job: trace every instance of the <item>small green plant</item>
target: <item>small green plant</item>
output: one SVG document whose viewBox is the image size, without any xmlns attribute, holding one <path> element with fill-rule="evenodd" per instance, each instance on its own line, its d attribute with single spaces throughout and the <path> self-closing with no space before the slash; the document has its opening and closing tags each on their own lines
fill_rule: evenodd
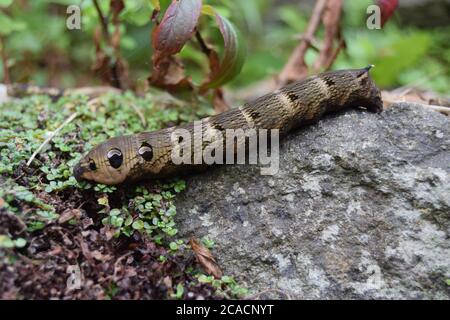
<svg viewBox="0 0 450 320">
<path fill-rule="evenodd" d="M 100 205 L 106 205 L 104 196 L 113 194 L 118 191 L 117 187 L 83 182 L 78 183 L 72 175 L 72 169 L 84 153 L 98 143 L 109 137 L 160 128 L 169 123 L 193 120 L 206 113 L 206 104 L 199 105 L 198 114 L 178 104 L 169 110 L 163 105 L 154 105 L 152 94 L 139 98 L 129 92 L 121 96 L 110 94 L 101 97 L 97 105 L 94 117 L 92 109 L 87 105 L 87 97 L 80 95 L 68 95 L 53 103 L 47 96 L 32 96 L 0 105 L 0 173 L 2 181 L 0 196 L 4 203 L 2 207 L 6 210 L 21 216 L 30 231 L 38 230 L 57 219 L 60 212 L 56 212 L 52 198 L 57 199 L 63 194 L 72 194 L 74 190 L 93 190 Z M 185 188 L 185 181 L 177 180 L 163 185 L 150 192 L 144 187 L 138 188 L 129 197 L 123 208 L 115 208 L 111 213 L 109 208 L 102 212 L 108 215 L 105 224 L 111 224 L 121 234 L 130 235 L 135 231 L 150 233 L 157 229 L 170 236 L 177 234 L 173 217 L 177 211 L 173 203 L 174 196 Z M 47 137 L 76 111 L 78 116 L 61 130 L 42 150 L 28 167 L 27 163 L 34 151 L 38 149 Z M 143 124 L 137 110 L 150 120 Z"/>
<path fill-rule="evenodd" d="M 218 294 L 228 298 L 234 298 L 232 297 L 240 298 L 245 297 L 248 293 L 247 289 L 238 285 L 234 278 L 229 276 L 224 276 L 220 279 L 216 279 L 212 276 L 208 276 L 203 274 L 198 274 L 197 278 L 200 283 L 204 283 L 211 284 L 216 290 Z"/>
<path fill-rule="evenodd" d="M 185 291 L 184 285 L 182 283 L 178 283 L 176 288 L 176 292 L 171 295 L 172 298 L 178 299 L 182 299 Z"/>
<path fill-rule="evenodd" d="M 215 244 L 214 240 L 210 239 L 205 237 L 205 238 L 202 239 L 202 242 L 205 247 L 209 249 L 213 248 Z"/>
<path fill-rule="evenodd" d="M 119 289 L 119 288 L 116 283 L 112 282 L 109 286 L 105 291 L 106 299 L 109 300 L 113 299 L 116 294 L 118 293 Z"/>
<path fill-rule="evenodd" d="M 104 225 L 109 225 L 115 229 L 115 236 L 125 235 L 130 236 L 135 232 L 140 232 L 154 237 L 157 242 L 161 241 L 162 233 L 173 237 L 178 231 L 175 226 L 174 217 L 176 213 L 176 209 L 173 203 L 174 196 L 171 191 L 177 183 L 162 185 L 160 193 L 151 192 L 146 188 L 138 185 L 133 192 L 127 196 L 124 205 L 120 208 L 116 208 L 110 209 L 108 197 L 106 194 L 102 197 L 98 199 L 98 203 L 105 208 L 100 212 L 109 214 L 102 220 Z"/>
<path fill-rule="evenodd" d="M 0 199 L 3 199 L 2 209 L 22 217 L 23 210 L 28 210 L 28 215 L 23 218 L 28 222 L 27 227 L 28 231 L 33 231 L 41 229 L 47 224 L 58 218 L 58 215 L 52 205 L 46 203 L 29 189 L 23 186 L 19 185 L 11 179 L 7 179 L 0 190 Z"/>
<path fill-rule="evenodd" d="M 181 248 L 186 247 L 186 246 L 183 240 L 177 240 L 169 243 L 169 248 L 173 253 L 177 251 Z"/>
<path fill-rule="evenodd" d="M 9 237 L 5 235 L 0 235 L 0 248 L 23 248 L 26 244 L 27 243 L 25 239 L 23 238 L 12 239 Z"/>
</svg>

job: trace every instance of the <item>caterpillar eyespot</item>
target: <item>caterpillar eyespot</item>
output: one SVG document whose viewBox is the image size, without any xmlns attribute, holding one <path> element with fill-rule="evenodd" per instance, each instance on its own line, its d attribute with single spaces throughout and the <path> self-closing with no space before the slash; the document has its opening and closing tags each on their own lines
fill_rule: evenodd
<svg viewBox="0 0 450 320">
<path fill-rule="evenodd" d="M 90 159 L 89 162 L 89 169 L 92 171 L 96 170 L 97 168 L 94 160 L 92 159 Z"/>
<path fill-rule="evenodd" d="M 107 157 L 110 164 L 113 168 L 117 169 L 122 165 L 123 161 L 123 157 L 122 153 L 119 149 L 115 148 L 114 148 L 109 151 L 108 152 Z"/>
<path fill-rule="evenodd" d="M 153 150 L 151 146 L 147 143 L 143 143 L 141 147 L 139 148 L 138 153 L 145 161 L 150 161 L 153 157 Z"/>
</svg>

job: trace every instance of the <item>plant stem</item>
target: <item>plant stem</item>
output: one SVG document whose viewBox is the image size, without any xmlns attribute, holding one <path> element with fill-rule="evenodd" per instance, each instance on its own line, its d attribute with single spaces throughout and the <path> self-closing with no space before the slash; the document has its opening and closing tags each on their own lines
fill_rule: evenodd
<svg viewBox="0 0 450 320">
<path fill-rule="evenodd" d="M 5 42 L 4 37 L 0 36 L 0 50 L 3 67 L 3 80 L 5 84 L 9 84 L 11 83 L 8 65 L 8 58 L 6 53 Z"/>
<path fill-rule="evenodd" d="M 97 0 L 93 0 L 93 2 L 100 20 L 104 36 L 108 41 L 109 43 L 109 38 L 110 38 L 108 30 L 108 25 L 107 20 L 103 14 Z"/>
<path fill-rule="evenodd" d="M 278 77 L 278 85 L 281 86 L 292 81 L 299 80 L 306 77 L 308 74 L 308 68 L 304 60 L 306 52 L 310 45 L 311 39 L 313 38 L 316 31 L 321 21 L 322 15 L 327 4 L 328 0 L 317 0 L 317 1 L 305 33 L 299 45 L 295 49 L 288 61 L 281 72 Z"/>
<path fill-rule="evenodd" d="M 202 51 L 208 58 L 210 56 L 211 50 L 206 43 L 202 37 L 199 31 L 197 30 L 196 29 L 195 35 L 196 39 L 199 44 Z"/>
</svg>

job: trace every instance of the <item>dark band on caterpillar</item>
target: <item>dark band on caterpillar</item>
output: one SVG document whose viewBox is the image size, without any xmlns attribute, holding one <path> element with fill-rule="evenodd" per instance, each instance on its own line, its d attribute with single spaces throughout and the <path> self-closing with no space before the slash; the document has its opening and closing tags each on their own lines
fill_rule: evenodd
<svg viewBox="0 0 450 320">
<path fill-rule="evenodd" d="M 363 107 L 372 112 L 382 112 L 382 102 L 380 92 L 369 75 L 370 66 L 361 69 L 343 70 L 322 73 L 288 85 L 278 90 L 247 103 L 242 106 L 202 120 L 202 131 L 207 133 L 216 130 L 223 132 L 228 129 L 280 129 L 280 133 L 284 135 L 293 129 L 310 123 L 317 120 L 324 114 L 338 111 L 345 108 Z M 86 180 L 106 184 L 116 184 L 126 182 L 132 182 L 143 179 L 158 179 L 194 170 L 199 165 L 175 165 L 171 159 L 172 143 L 171 134 L 175 129 L 180 128 L 187 130 L 194 136 L 194 125 L 191 123 L 183 126 L 113 138 L 108 140 L 93 148 L 74 168 L 74 175 L 77 180 Z M 202 143 L 201 148 L 207 147 L 209 143 Z"/>
</svg>

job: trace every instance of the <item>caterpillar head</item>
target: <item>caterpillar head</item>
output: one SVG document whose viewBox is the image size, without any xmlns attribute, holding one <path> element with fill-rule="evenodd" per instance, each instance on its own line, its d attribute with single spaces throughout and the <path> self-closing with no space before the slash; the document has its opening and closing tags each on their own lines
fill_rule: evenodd
<svg viewBox="0 0 450 320">
<path fill-rule="evenodd" d="M 109 185 L 121 183 L 126 179 L 131 168 L 127 154 L 127 143 L 124 143 L 128 137 L 123 137 L 119 138 L 112 138 L 98 145 L 85 155 L 73 169 L 73 174 L 77 181 L 86 180 Z"/>
<path fill-rule="evenodd" d="M 332 105 L 336 108 L 336 110 L 342 107 L 364 107 L 369 111 L 378 113 L 382 111 L 383 106 L 380 92 L 379 90 L 370 76 L 369 71 L 373 66 L 371 65 L 365 68 L 345 70 L 331 71 L 320 74 L 318 76 L 322 81 L 326 88 Z"/>
<path fill-rule="evenodd" d="M 162 130 L 149 133 L 143 133 L 112 138 L 96 146 L 85 155 L 73 169 L 73 174 L 77 181 L 85 180 L 108 185 L 113 185 L 145 179 L 157 179 L 162 172 L 170 166 L 166 166 L 170 159 L 171 142 L 168 138 L 167 129 Z"/>
<path fill-rule="evenodd" d="M 379 90 L 370 76 L 369 71 L 374 65 L 371 65 L 367 67 L 362 69 L 352 70 L 348 71 L 352 74 L 353 89 L 351 93 L 348 98 L 347 105 L 355 107 L 365 107 L 369 111 L 379 113 L 383 110 L 383 102 L 382 102 L 380 90 Z"/>
</svg>

